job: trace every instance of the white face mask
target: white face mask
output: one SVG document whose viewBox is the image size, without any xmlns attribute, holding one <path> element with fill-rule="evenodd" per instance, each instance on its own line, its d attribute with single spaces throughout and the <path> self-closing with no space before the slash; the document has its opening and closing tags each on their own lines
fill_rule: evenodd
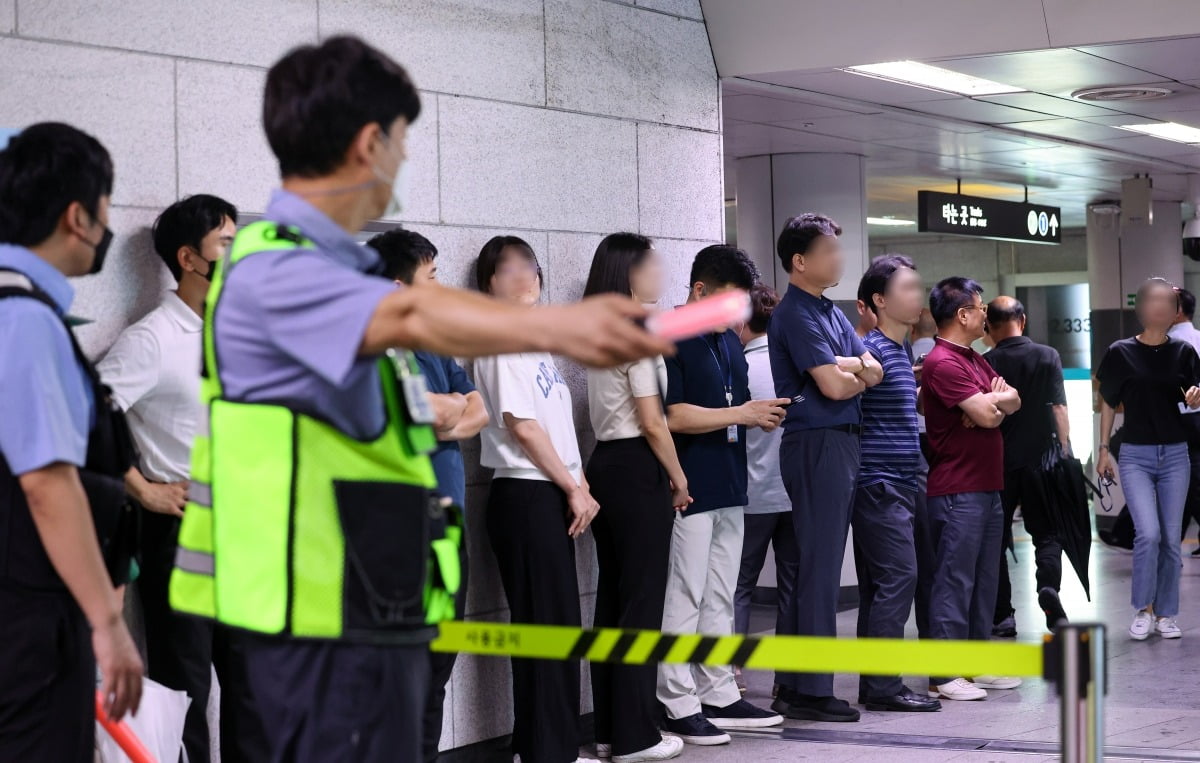
<svg viewBox="0 0 1200 763">
<path fill-rule="evenodd" d="M 401 214 L 408 207 L 408 164 L 407 160 L 402 160 L 398 166 L 395 176 L 390 180 L 377 168 L 372 169 L 381 183 L 391 186 L 391 197 L 382 217 L 389 218 Z"/>
</svg>

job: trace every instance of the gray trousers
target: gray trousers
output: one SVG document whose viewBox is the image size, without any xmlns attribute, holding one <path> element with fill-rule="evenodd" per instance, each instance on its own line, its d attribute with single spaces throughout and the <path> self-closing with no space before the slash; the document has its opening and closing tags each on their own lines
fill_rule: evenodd
<svg viewBox="0 0 1200 763">
<path fill-rule="evenodd" d="M 936 568 L 930 600 L 930 638 L 959 640 L 966 639 L 986 640 L 990 638 L 997 593 L 999 561 L 1004 516 L 999 492 L 974 492 L 928 498 L 929 515 L 936 551 Z M 948 679 L 931 678 L 932 683 L 943 683 Z"/>
<path fill-rule="evenodd" d="M 918 493 L 917 486 L 901 487 L 883 482 L 857 488 L 852 517 L 855 556 L 859 593 L 858 637 L 903 638 L 905 626 L 912 608 L 917 582 L 917 561 L 914 540 L 914 513 Z M 866 698 L 894 696 L 905 688 L 899 676 L 863 675 L 860 680 L 860 696 Z"/>
<path fill-rule="evenodd" d="M 781 474 L 793 507 L 792 517 L 798 546 L 798 566 L 795 601 L 791 611 L 795 627 L 787 632 L 802 635 L 835 637 L 841 570 L 860 460 L 860 441 L 857 435 L 829 429 L 820 429 L 785 433 L 780 450 Z M 833 674 L 780 673 L 775 677 L 778 684 L 800 694 L 820 697 L 833 695 Z"/>
</svg>

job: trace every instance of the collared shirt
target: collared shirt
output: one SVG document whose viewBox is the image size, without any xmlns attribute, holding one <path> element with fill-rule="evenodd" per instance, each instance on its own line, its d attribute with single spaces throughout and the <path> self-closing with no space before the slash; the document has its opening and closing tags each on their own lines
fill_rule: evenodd
<svg viewBox="0 0 1200 763">
<path fill-rule="evenodd" d="M 748 502 L 745 513 L 756 514 L 776 513 L 791 510 L 792 506 L 781 477 L 779 450 L 783 432 L 779 427 L 769 433 L 757 428 L 746 430 L 748 485 Z M 751 399 L 771 399 L 775 397 L 774 382 L 771 371 L 768 336 L 751 339 L 744 347 L 744 354 L 748 367 L 749 390 Z"/>
<path fill-rule="evenodd" d="M 1035 343 L 1025 335 L 1002 339 L 984 358 L 1007 383 L 1018 391 L 1023 405 L 1018 411 L 1005 417 L 1000 427 L 1004 441 L 1005 463 L 1006 470 L 1039 465 L 1044 454 L 1053 446 L 1056 427 L 1052 406 L 1066 406 L 1066 399 L 1060 353 L 1050 347 Z"/>
<path fill-rule="evenodd" d="M 457 393 L 466 395 L 477 390 L 461 366 L 452 358 L 437 355 L 425 351 L 416 351 L 415 355 L 420 365 L 430 392 L 436 394 L 448 394 Z M 438 492 L 452 499 L 459 507 L 465 507 L 465 468 L 460 446 L 457 441 L 439 441 L 437 449 L 431 458 L 438 483 Z"/>
<path fill-rule="evenodd" d="M 19 476 L 55 463 L 68 463 L 79 467 L 85 463 L 89 434 L 94 417 L 93 393 L 85 370 L 78 361 L 62 319 L 73 301 L 74 291 L 65 276 L 43 259 L 24 247 L 0 243 L 0 269 L 17 271 L 47 294 L 56 305 L 55 311 L 36 299 L 17 297 L 0 300 L 0 451 L 14 475 Z"/>
<path fill-rule="evenodd" d="M 359 245 L 352 236 L 301 197 L 285 191 L 275 191 L 264 217 L 269 220 L 298 228 L 316 246 L 314 250 L 265 251 L 243 259 L 228 272 L 213 326 L 224 393 L 232 401 L 277 403 L 330 423 L 348 436 L 364 440 L 378 436 L 386 425 L 385 407 L 377 375 L 376 358 L 359 356 L 360 343 L 380 301 L 396 290 L 395 282 L 369 273 L 378 267 L 379 257 L 372 248 Z"/>
<path fill-rule="evenodd" d="M 665 402 L 667 406 L 684 403 L 706 408 L 722 408 L 741 405 L 749 398 L 748 367 L 736 333 L 727 331 L 721 334 L 710 334 L 679 342 L 676 355 L 666 360 L 668 382 Z M 736 442 L 731 442 L 726 428 L 700 434 L 675 434 L 674 439 L 682 468 L 688 480 L 690 494 L 694 501 L 681 515 L 687 516 L 713 510 L 747 505 L 747 471 L 746 428 L 738 425 Z M 732 402 L 726 400 L 727 386 L 732 397 Z"/>
<path fill-rule="evenodd" d="M 777 397 L 792 399 L 783 426 L 785 433 L 843 425 L 860 425 L 862 420 L 860 396 L 840 401 L 831 400 L 822 393 L 810 372 L 812 368 L 836 364 L 836 356 L 860 357 L 867 351 L 846 316 L 825 296 L 817 297 L 792 284 L 773 313 L 769 326 L 771 364 Z"/>
<path fill-rule="evenodd" d="M 911 353 L 914 359 L 914 363 L 932 350 L 935 345 L 934 339 L 929 337 L 923 337 L 912 342 L 911 349 Z M 924 416 L 918 413 L 917 417 L 919 433 L 923 434 L 926 433 L 926 422 Z"/>
<path fill-rule="evenodd" d="M 661 398 L 667 387 L 666 363 L 660 355 L 607 369 L 587 369 L 587 381 L 589 416 L 597 441 L 611 441 L 642 437 L 644 433 L 637 413 L 636 399 L 650 397 Z"/>
<path fill-rule="evenodd" d="M 125 411 L 141 457 L 139 469 L 147 479 L 157 482 L 179 482 L 187 479 L 190 468 L 190 453 L 197 424 L 204 410 L 199 397 L 203 320 L 173 292 L 168 292 L 158 308 L 123 331 L 97 368 L 103 381 L 112 388 L 115 401 Z"/>
<path fill-rule="evenodd" d="M 922 376 L 922 392 L 930 447 L 933 453 L 928 480 L 928 495 L 932 497 L 965 493 L 1001 491 L 1004 487 L 1003 438 L 999 429 L 976 427 L 969 428 L 963 425 L 961 403 L 977 394 L 990 392 L 992 379 L 998 375 L 981 355 L 970 348 L 939 338 L 926 359 Z"/>
<path fill-rule="evenodd" d="M 1200 354 L 1200 332 L 1190 320 L 1175 324 L 1169 329 L 1168 333 L 1171 337 L 1185 341 L 1193 346 L 1196 351 Z"/>
<path fill-rule="evenodd" d="M 861 487 L 882 483 L 908 488 L 915 484 L 919 467 L 920 447 L 916 408 L 917 385 L 912 368 L 912 354 L 908 345 L 895 342 L 876 328 L 863 339 L 864 345 L 883 367 L 884 379 L 862 395 L 863 430 L 861 437 L 862 458 L 857 484 Z"/>
</svg>

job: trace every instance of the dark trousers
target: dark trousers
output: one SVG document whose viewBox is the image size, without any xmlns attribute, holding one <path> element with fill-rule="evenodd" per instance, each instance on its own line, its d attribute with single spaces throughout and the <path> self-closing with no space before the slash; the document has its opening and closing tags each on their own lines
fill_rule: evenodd
<svg viewBox="0 0 1200 763">
<path fill-rule="evenodd" d="M 39 593 L 0 587 L 0 761 L 52 761 L 56 763 L 89 763 L 93 760 L 95 719 L 94 700 L 96 674 L 89 625 L 71 596 L 65 592 Z"/>
<path fill-rule="evenodd" d="M 795 626 L 795 617 L 791 610 L 795 602 L 795 589 L 798 570 L 798 554 L 791 510 L 764 514 L 744 513 L 744 537 L 740 569 L 735 595 L 735 633 L 748 633 L 752 595 L 765 562 L 768 546 L 773 546 L 775 555 L 777 594 L 776 635 L 790 635 L 787 629 Z"/>
<path fill-rule="evenodd" d="M 999 492 L 976 492 L 929 497 L 929 512 L 937 556 L 936 571 L 930 601 L 930 633 L 932 638 L 955 640 L 971 639 L 986 640 L 990 638 L 992 617 L 995 607 L 1003 515 Z M 932 683 L 944 683 L 947 678 L 931 678 Z"/>
<path fill-rule="evenodd" d="M 431 671 L 430 685 L 424 713 L 422 739 L 424 763 L 432 763 L 438 759 L 440 739 L 442 732 L 446 686 L 451 677 L 457 657 L 457 653 L 436 652 L 430 651 L 429 655 Z M 464 536 L 460 549 L 460 564 L 461 576 L 459 589 L 455 597 L 456 619 L 461 620 L 465 619 L 465 614 L 468 578 L 468 561 L 466 541 Z"/>
<path fill-rule="evenodd" d="M 568 535 L 567 500 L 562 490 L 549 481 L 497 478 L 492 483 L 486 514 L 488 532 L 514 623 L 579 626 L 581 622 L 574 542 Z M 564 763 L 577 760 L 580 738 L 579 715 L 580 678 L 578 661 L 559 661 L 512 659 L 514 724 L 512 739 L 513 752 L 520 755 L 523 763 Z"/>
<path fill-rule="evenodd" d="M 248 677 L 269 742 L 269 754 L 260 760 L 275 763 L 374 763 L 419 760 L 421 752 L 421 723 L 428 692 L 430 669 L 427 645 L 375 645 L 274 638 L 245 632 L 231 635 L 247 656 Z"/>
<path fill-rule="evenodd" d="M 912 608 L 917 582 L 917 564 L 913 527 L 917 493 L 916 486 L 902 487 L 886 483 L 878 483 L 857 488 L 852 518 L 855 556 L 859 593 L 858 637 L 903 638 L 905 626 Z M 860 695 L 865 698 L 889 697 L 900 693 L 905 687 L 899 676 L 864 675 L 860 679 Z"/>
<path fill-rule="evenodd" d="M 598 558 L 599 576 L 594 619 L 595 627 L 615 627 L 631 630 L 658 630 L 662 624 L 674 516 L 669 478 L 644 438 L 599 442 L 588 464 L 587 477 L 594 496 L 602 508 L 592 525 Z M 660 711 L 656 696 L 657 664 L 633 665 L 591 663 L 591 669 L 596 741 L 612 743 L 613 755 L 625 755 L 651 748 L 662 740 L 657 724 Z"/>
<path fill-rule="evenodd" d="M 1200 528 L 1200 445 L 1189 444 L 1189 458 L 1191 466 L 1190 478 L 1182 524 L 1182 533 L 1180 537 L 1185 536 L 1190 522 L 1194 520 Z"/>
<path fill-rule="evenodd" d="M 1036 586 L 1038 590 L 1049 586 L 1057 591 L 1061 588 L 1062 568 L 1062 545 L 1048 519 L 1042 490 L 1032 468 L 1018 468 L 1005 472 L 1005 488 L 1002 494 L 1002 505 L 1004 513 L 997 598 L 993 620 L 996 625 L 1014 614 L 1008 557 L 1006 551 L 1013 544 L 1012 527 L 1016 509 L 1020 505 L 1026 530 L 1030 533 L 1035 550 Z"/>
<path fill-rule="evenodd" d="M 917 568 L 917 584 L 914 600 L 914 617 L 920 639 L 930 638 L 929 610 L 936 564 L 936 551 L 928 508 L 927 485 L 929 467 L 924 453 L 926 446 L 925 435 L 922 433 L 922 455 L 917 483 L 918 488 L 914 510 L 914 540 Z"/>
<path fill-rule="evenodd" d="M 792 516 L 799 553 L 795 601 L 792 613 L 795 628 L 788 632 L 800 635 L 835 636 L 841 570 L 860 460 L 859 436 L 830 429 L 818 429 L 785 433 L 780 450 L 781 475 L 793 507 Z M 797 693 L 812 696 L 833 696 L 833 674 L 799 674 L 777 673 L 777 683 Z"/>
<path fill-rule="evenodd" d="M 251 763 L 263 760 L 267 754 L 267 741 L 245 678 L 245 667 L 240 645 L 229 640 L 224 629 L 208 620 L 175 613 L 169 605 L 168 588 L 176 551 L 181 519 L 143 510 L 141 573 L 137 583 L 143 609 L 146 636 L 149 677 L 168 688 L 186 692 L 191 699 L 184 726 L 184 745 L 190 761 L 208 761 L 210 756 L 210 740 L 206 714 L 211 687 L 212 670 L 215 666 L 221 686 L 220 729 L 222 761 L 226 763 Z"/>
</svg>

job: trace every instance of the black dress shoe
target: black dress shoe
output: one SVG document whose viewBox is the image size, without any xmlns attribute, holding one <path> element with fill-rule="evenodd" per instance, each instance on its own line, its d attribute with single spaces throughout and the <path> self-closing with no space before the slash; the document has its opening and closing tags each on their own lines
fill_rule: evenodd
<svg viewBox="0 0 1200 763">
<path fill-rule="evenodd" d="M 791 719 L 830 722 L 857 722 L 860 718 L 860 713 L 846 702 L 831 696 L 819 697 L 801 694 L 793 691 L 781 692 L 780 697 L 773 702 L 771 707 L 773 711 Z"/>
<path fill-rule="evenodd" d="M 878 711 L 911 712 L 934 712 L 941 709 L 941 703 L 936 699 L 921 696 L 907 689 L 898 694 L 886 697 L 868 697 L 861 702 L 867 710 Z"/>
<path fill-rule="evenodd" d="M 1053 633 L 1058 626 L 1069 622 L 1067 616 L 1057 592 L 1052 587 L 1043 587 L 1039 592 L 1038 598 L 1039 604 L 1046 616 L 1047 629 Z"/>
</svg>

